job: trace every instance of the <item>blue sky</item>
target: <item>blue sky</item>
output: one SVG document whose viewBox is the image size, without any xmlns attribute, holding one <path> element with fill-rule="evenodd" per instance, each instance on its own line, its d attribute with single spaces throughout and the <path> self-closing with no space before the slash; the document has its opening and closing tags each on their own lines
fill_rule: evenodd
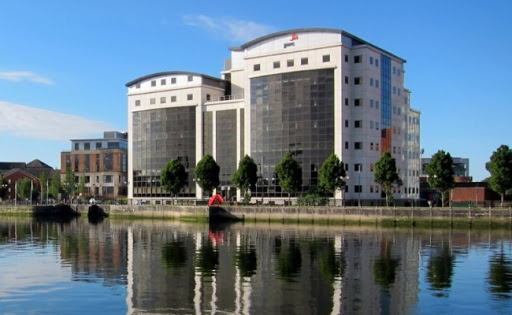
<svg viewBox="0 0 512 315">
<path fill-rule="evenodd" d="M 406 59 L 406 87 L 412 91 L 411 106 L 421 111 L 421 145 L 427 158 L 442 148 L 453 156 L 470 157 L 470 173 L 477 181 L 488 177 L 485 165 L 494 150 L 502 144 L 511 146 L 512 52 L 512 1 L 505 0 L 481 1 L 468 0 L 336 1 L 174 1 L 90 0 L 86 1 L 20 0 L 1 2 L 0 7 L 0 161 L 28 162 L 37 158 L 56 168 L 60 168 L 60 152 L 71 148 L 70 139 L 101 137 L 104 130 L 127 130 L 126 82 L 150 73 L 175 70 L 192 71 L 219 77 L 231 46 L 238 46 L 254 38 L 277 31 L 306 27 L 325 27 L 345 30 Z"/>
</svg>

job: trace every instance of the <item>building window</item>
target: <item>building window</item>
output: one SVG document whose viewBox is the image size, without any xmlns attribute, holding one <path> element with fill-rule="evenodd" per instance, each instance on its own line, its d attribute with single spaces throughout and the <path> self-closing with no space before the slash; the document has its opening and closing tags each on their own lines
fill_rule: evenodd
<svg viewBox="0 0 512 315">
<path fill-rule="evenodd" d="M 378 130 L 379 130 L 379 122 L 375 122 L 375 129 Z"/>
<path fill-rule="evenodd" d="M 370 57 L 369 62 L 369 63 L 373 65 L 373 57 Z"/>
<path fill-rule="evenodd" d="M 379 65 L 379 60 L 377 59 L 375 59 L 375 66 L 378 67 Z"/>
<path fill-rule="evenodd" d="M 176 78 L 174 77 L 172 78 L 171 79 L 171 84 L 176 84 Z"/>
<path fill-rule="evenodd" d="M 370 150 L 372 150 L 373 152 L 374 148 L 374 144 L 372 141 L 370 144 Z"/>
<path fill-rule="evenodd" d="M 362 99 L 354 99 L 354 106 L 361 106 L 362 104 Z"/>
<path fill-rule="evenodd" d="M 377 87 L 378 89 L 379 85 L 379 80 L 375 80 L 375 87 Z"/>
<path fill-rule="evenodd" d="M 362 185 L 354 185 L 354 192 L 357 193 L 362 193 Z"/>
<path fill-rule="evenodd" d="M 370 107 L 373 108 L 374 106 L 374 101 L 372 98 L 370 101 Z"/>
<path fill-rule="evenodd" d="M 187 94 L 187 99 L 188 101 L 193 100 L 193 94 Z"/>
<path fill-rule="evenodd" d="M 349 104 L 349 99 L 347 98 L 345 98 L 345 105 L 348 106 Z"/>
<path fill-rule="evenodd" d="M 156 104 L 156 99 L 155 98 L 151 98 L 150 100 L 150 104 L 152 105 Z"/>
<path fill-rule="evenodd" d="M 347 141 L 345 141 L 345 149 L 347 149 L 348 151 L 349 147 L 349 142 Z"/>
<path fill-rule="evenodd" d="M 176 102 L 176 96 L 171 96 L 171 102 Z"/>
<path fill-rule="evenodd" d="M 373 129 L 374 127 L 374 121 L 370 121 L 370 129 Z M 373 142 L 372 144 L 372 150 L 373 148 Z"/>
<path fill-rule="evenodd" d="M 357 150 L 361 150 L 362 148 L 362 142 L 355 142 L 354 145 L 354 149 Z"/>
<path fill-rule="evenodd" d="M 308 63 L 308 58 L 306 57 L 302 58 L 301 59 L 301 65 L 307 65 Z"/>
<path fill-rule="evenodd" d="M 376 151 L 379 151 L 379 143 L 376 143 Z"/>
<path fill-rule="evenodd" d="M 140 106 L 141 102 L 140 100 L 135 100 L 135 106 Z"/>
<path fill-rule="evenodd" d="M 348 129 L 349 125 L 349 121 L 347 120 L 345 120 L 345 127 L 347 127 Z"/>
<path fill-rule="evenodd" d="M 211 100 L 211 95 L 210 94 L 206 94 L 206 100 L 209 101 Z"/>
<path fill-rule="evenodd" d="M 152 80 L 151 82 L 151 86 L 154 87 L 156 86 L 156 80 Z"/>
<path fill-rule="evenodd" d="M 160 101 L 161 104 L 166 103 L 166 97 L 162 97 L 161 96 Z"/>
<path fill-rule="evenodd" d="M 84 150 L 90 150 L 90 143 L 89 142 L 85 142 L 84 145 Z"/>
<path fill-rule="evenodd" d="M 373 78 L 370 78 L 370 86 L 373 86 L 374 85 L 374 81 Z"/>
<path fill-rule="evenodd" d="M 135 87 L 138 89 L 140 88 L 140 83 L 137 83 Z"/>
<path fill-rule="evenodd" d="M 106 183 L 112 183 L 113 181 L 113 176 L 111 175 L 104 175 L 103 178 L 103 182 Z"/>
<path fill-rule="evenodd" d="M 280 68 L 280 62 L 278 61 L 274 61 L 273 66 L 274 69 L 276 69 Z"/>
<path fill-rule="evenodd" d="M 294 65 L 294 60 L 292 59 L 288 60 L 287 61 L 287 67 L 293 67 Z"/>
<path fill-rule="evenodd" d="M 101 149 L 102 147 L 102 142 L 96 142 L 96 149 Z"/>
<path fill-rule="evenodd" d="M 323 55 L 322 57 L 322 61 L 325 62 L 330 62 L 330 55 Z"/>
<path fill-rule="evenodd" d="M 193 75 L 188 75 L 188 82 L 192 82 L 193 80 Z"/>
<path fill-rule="evenodd" d="M 348 62 L 349 58 L 348 55 L 345 54 L 344 58 L 345 62 Z"/>
<path fill-rule="evenodd" d="M 354 84 L 357 85 L 361 85 L 362 83 L 362 79 L 361 77 L 358 77 L 354 78 Z"/>
<path fill-rule="evenodd" d="M 362 120 L 358 120 L 354 121 L 354 127 L 357 128 L 362 128 Z"/>
<path fill-rule="evenodd" d="M 379 102 L 377 101 L 375 101 L 375 108 L 378 109 L 379 107 Z"/>
<path fill-rule="evenodd" d="M 75 151 L 79 150 L 79 143 L 74 143 L 74 150 L 77 150 Z"/>
<path fill-rule="evenodd" d="M 370 171 L 373 172 L 374 170 L 374 165 L 372 162 L 370 165 Z"/>
<path fill-rule="evenodd" d="M 161 85 L 166 85 L 166 79 L 161 79 Z"/>
<path fill-rule="evenodd" d="M 354 171 L 359 172 L 363 171 L 362 170 L 362 164 L 358 163 L 354 164 Z"/>
<path fill-rule="evenodd" d="M 354 63 L 361 63 L 362 59 L 362 56 L 360 55 L 356 56 L 354 56 Z"/>
<path fill-rule="evenodd" d="M 260 64 L 255 64 L 253 67 L 253 71 L 260 71 Z"/>
<path fill-rule="evenodd" d="M 348 76 L 345 76 L 345 84 L 349 84 L 349 80 Z"/>
<path fill-rule="evenodd" d="M 373 185 L 370 185 L 370 193 L 373 193 L 374 189 L 373 190 Z"/>
</svg>

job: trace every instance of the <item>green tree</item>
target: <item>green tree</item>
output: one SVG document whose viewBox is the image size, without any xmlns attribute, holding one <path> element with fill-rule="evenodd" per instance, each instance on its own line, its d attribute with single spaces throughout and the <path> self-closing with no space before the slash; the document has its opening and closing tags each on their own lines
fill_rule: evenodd
<svg viewBox="0 0 512 315">
<path fill-rule="evenodd" d="M 497 150 L 493 152 L 492 156 L 490 157 L 490 161 L 486 164 L 486 168 L 490 173 L 491 175 L 488 181 L 491 188 L 493 190 L 500 194 L 501 198 L 501 205 L 503 205 L 504 200 L 504 196 L 507 190 L 512 189 L 512 150 L 506 145 L 501 145 Z"/>
<path fill-rule="evenodd" d="M 188 175 L 182 163 L 177 159 L 173 159 L 169 161 L 161 172 L 160 178 L 161 184 L 164 189 L 169 192 L 175 197 L 177 197 L 178 193 L 185 187 L 187 180 Z"/>
<path fill-rule="evenodd" d="M 382 286 L 388 287 L 395 282 L 396 275 L 396 271 L 399 265 L 399 259 L 393 258 L 391 252 L 392 242 L 382 241 L 380 257 L 375 259 L 374 266 L 374 278 L 376 283 Z"/>
<path fill-rule="evenodd" d="M 453 164 L 453 160 L 450 154 L 440 149 L 436 154 L 433 155 L 431 161 L 427 164 L 425 168 L 425 172 L 427 175 L 427 181 L 429 186 L 439 191 L 442 197 L 442 205 L 444 208 L 445 204 L 446 195 L 445 193 L 455 187 L 454 176 Z"/>
<path fill-rule="evenodd" d="M 240 189 L 243 194 L 245 203 L 250 202 L 251 194 L 247 191 L 254 190 L 257 179 L 257 166 L 253 159 L 246 154 L 240 161 L 237 170 L 233 176 L 232 181 L 235 186 Z"/>
<path fill-rule="evenodd" d="M 60 172 L 58 171 L 54 171 L 52 174 L 52 176 L 50 184 L 49 192 L 52 197 L 52 198 L 57 199 L 62 189 L 60 174 Z"/>
<path fill-rule="evenodd" d="M 48 186 L 47 188 L 48 177 L 46 173 L 45 172 L 41 172 L 39 178 L 40 187 L 41 197 L 41 203 L 45 197 L 46 199 L 47 192 Z M 46 202 L 48 202 L 47 200 Z"/>
<path fill-rule="evenodd" d="M 75 178 L 74 174 L 70 168 L 67 168 L 65 178 L 62 187 L 67 196 L 67 198 L 71 199 L 74 195 L 75 191 Z"/>
<path fill-rule="evenodd" d="M 344 188 L 346 184 L 345 177 L 346 174 L 344 164 L 337 156 L 333 153 L 325 160 L 321 167 L 319 171 L 319 183 L 321 187 L 330 192 L 333 192 L 334 202 L 336 197 L 336 191 Z"/>
<path fill-rule="evenodd" d="M 30 197 L 31 187 L 31 180 L 27 178 L 23 178 L 23 179 L 17 181 L 17 194 L 20 199 L 24 200 L 29 198 Z"/>
<path fill-rule="evenodd" d="M 79 181 L 77 187 L 77 193 L 78 195 L 82 194 L 82 199 L 84 198 L 83 194 L 85 193 L 85 177 L 86 176 L 82 175 L 79 177 Z"/>
<path fill-rule="evenodd" d="M 219 176 L 220 168 L 212 156 L 207 153 L 199 162 L 196 166 L 194 173 L 196 182 L 210 197 L 212 192 L 220 183 Z"/>
<path fill-rule="evenodd" d="M 288 193 L 289 200 L 292 192 L 300 191 L 302 183 L 302 169 L 299 163 L 293 158 L 291 153 L 289 151 L 276 166 L 275 171 L 279 181 L 279 185 L 284 191 Z"/>
<path fill-rule="evenodd" d="M 386 204 L 389 206 L 393 198 L 391 191 L 394 185 L 398 185 L 399 186 L 403 184 L 401 179 L 398 174 L 396 165 L 396 161 L 389 152 L 385 152 L 375 165 L 374 180 L 382 186 L 382 190 L 386 196 Z"/>
<path fill-rule="evenodd" d="M 0 173 L 0 199 L 4 199 L 6 195 L 8 188 L 8 186 L 3 174 L 4 173 Z"/>
</svg>

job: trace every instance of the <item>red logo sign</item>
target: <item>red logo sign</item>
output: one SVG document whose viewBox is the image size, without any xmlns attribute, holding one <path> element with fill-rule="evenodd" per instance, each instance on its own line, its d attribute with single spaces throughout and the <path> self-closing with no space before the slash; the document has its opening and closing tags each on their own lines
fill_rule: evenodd
<svg viewBox="0 0 512 315">
<path fill-rule="evenodd" d="M 296 33 L 293 33 L 291 36 L 290 42 L 291 41 L 298 40 L 299 37 L 298 36 Z"/>
</svg>

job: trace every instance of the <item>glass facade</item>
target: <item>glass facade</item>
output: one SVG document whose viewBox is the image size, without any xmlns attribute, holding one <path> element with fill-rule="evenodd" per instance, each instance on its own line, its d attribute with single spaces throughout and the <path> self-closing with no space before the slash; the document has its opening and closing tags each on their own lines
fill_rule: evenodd
<svg viewBox="0 0 512 315">
<path fill-rule="evenodd" d="M 391 152 L 392 130 L 392 117 L 391 88 L 391 60 L 388 56 L 381 55 L 381 152 Z"/>
<path fill-rule="evenodd" d="M 188 173 L 188 182 L 180 196 L 189 197 L 195 196 L 195 186 L 193 180 L 193 172 L 196 162 L 195 155 L 196 123 L 194 106 L 180 107 L 157 109 L 146 111 L 134 112 L 132 117 L 133 121 L 133 177 L 134 197 L 170 197 L 169 193 L 160 188 L 160 172 L 170 159 L 179 159 Z"/>
<path fill-rule="evenodd" d="M 315 70 L 278 74 L 250 79 L 251 91 L 250 102 L 251 118 L 250 122 L 251 142 L 251 156 L 258 165 L 258 172 L 259 178 L 255 196 L 269 196 L 284 197 L 288 195 L 279 188 L 274 169 L 287 152 L 291 152 L 302 167 L 302 192 L 318 184 L 318 170 L 326 158 L 334 152 L 334 69 Z"/>
<path fill-rule="evenodd" d="M 236 150 L 233 149 L 237 147 L 236 138 L 237 138 L 236 117 L 236 110 L 216 111 L 216 161 L 220 168 L 220 172 L 219 177 L 221 186 L 230 186 L 232 178 L 237 166 L 236 161 Z"/>
</svg>

